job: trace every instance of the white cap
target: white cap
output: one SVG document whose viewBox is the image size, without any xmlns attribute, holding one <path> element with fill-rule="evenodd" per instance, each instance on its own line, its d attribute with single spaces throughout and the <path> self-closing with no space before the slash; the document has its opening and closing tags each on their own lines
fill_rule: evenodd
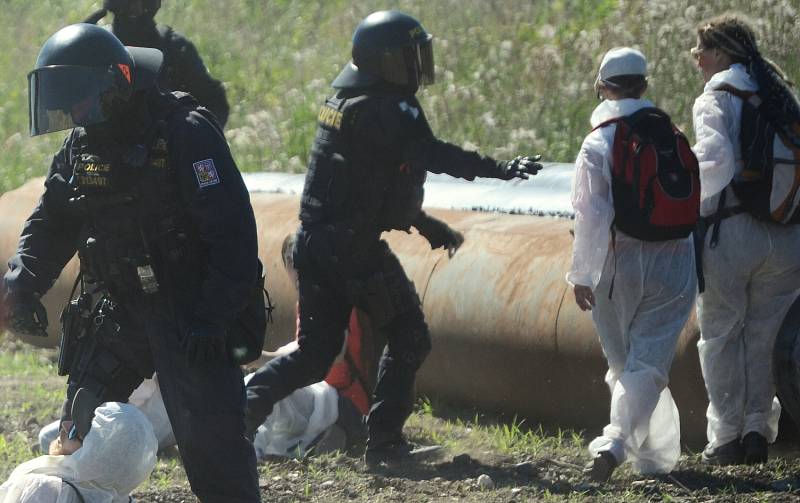
<svg viewBox="0 0 800 503">
<path fill-rule="evenodd" d="M 647 62 L 645 56 L 639 51 L 635 49 L 627 47 L 618 47 L 610 50 L 605 54 L 601 63 L 596 83 L 603 82 L 610 78 L 623 75 L 636 75 L 647 76 Z"/>
</svg>

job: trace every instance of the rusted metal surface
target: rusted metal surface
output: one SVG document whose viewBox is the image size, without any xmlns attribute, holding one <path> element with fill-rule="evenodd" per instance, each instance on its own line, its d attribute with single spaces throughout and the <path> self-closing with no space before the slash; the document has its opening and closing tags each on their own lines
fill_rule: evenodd
<svg viewBox="0 0 800 503">
<path fill-rule="evenodd" d="M 597 429 L 607 423 L 609 395 L 603 379 L 607 367 L 589 314 L 579 311 L 563 277 L 571 262 L 571 219 L 468 211 L 432 209 L 427 210 L 465 234 L 466 242 L 452 259 L 443 250 L 432 251 L 423 237 L 396 232 L 385 235 L 418 288 L 434 341 L 434 349 L 419 374 L 419 388 L 423 392 L 477 407 L 500 411 L 559 426 Z M 267 345 L 271 350 L 294 337 L 296 292 L 284 272 L 279 250 L 285 236 L 297 228 L 298 195 L 294 194 L 252 193 L 251 197 L 256 214 L 260 241 L 260 256 L 266 267 L 269 288 L 277 307 Z M 681 412 L 684 440 L 698 442 L 705 436 L 705 392 L 696 352 L 697 328 L 692 318 L 681 338 L 672 372 L 672 389 Z M 36 203 L 42 187 L 41 178 L 0 197 L 0 255 L 7 258 L 14 252 L 22 224 Z M 49 344 L 56 344 L 58 312 L 68 296 L 76 270 L 71 264 L 45 299 L 51 322 Z"/>
</svg>

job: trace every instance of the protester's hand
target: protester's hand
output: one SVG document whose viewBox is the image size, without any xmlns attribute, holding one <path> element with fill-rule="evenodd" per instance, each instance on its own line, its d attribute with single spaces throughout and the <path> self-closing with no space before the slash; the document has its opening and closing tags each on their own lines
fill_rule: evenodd
<svg viewBox="0 0 800 503">
<path fill-rule="evenodd" d="M 47 337 L 48 318 L 46 309 L 40 300 L 38 294 L 30 293 L 25 294 L 21 293 L 14 293 L 8 292 L 5 299 L 7 312 L 6 323 L 9 330 L 13 333 L 18 336 Z"/>
<path fill-rule="evenodd" d="M 591 311 L 595 304 L 595 297 L 591 288 L 591 287 L 583 285 L 574 285 L 574 291 L 576 302 L 579 307 L 582 311 Z"/>
<path fill-rule="evenodd" d="M 499 161 L 498 166 L 500 173 L 498 177 L 505 180 L 510 180 L 516 178 L 527 179 L 532 175 L 536 174 L 543 168 L 542 164 L 538 162 L 541 158 L 541 155 L 533 156 L 519 156 L 509 161 Z"/>
<path fill-rule="evenodd" d="M 183 346 L 188 362 L 192 365 L 211 363 L 217 361 L 225 356 L 226 342 L 226 334 L 224 330 L 208 327 L 194 327 L 183 340 Z"/>
<path fill-rule="evenodd" d="M 449 257 L 452 257 L 464 241 L 463 235 L 459 232 L 453 229 L 442 221 L 426 215 L 423 221 L 417 223 L 415 226 L 421 235 L 427 239 L 432 249 L 443 248 L 447 249 Z"/>
</svg>

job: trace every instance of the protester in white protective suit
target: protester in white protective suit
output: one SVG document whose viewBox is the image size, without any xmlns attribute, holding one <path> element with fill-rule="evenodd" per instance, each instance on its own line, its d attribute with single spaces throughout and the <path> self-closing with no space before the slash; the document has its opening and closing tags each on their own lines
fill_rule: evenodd
<svg viewBox="0 0 800 503">
<path fill-rule="evenodd" d="M 9 478 L 0 488 L 0 503 L 126 503 L 130 501 L 129 494 L 146 479 L 155 467 L 157 443 L 150 423 L 139 410 L 128 404 L 109 402 L 97 407 L 88 433 L 81 444 L 76 440 L 67 440 L 66 428 L 54 453 L 60 452 L 64 454 L 43 456 L 24 463 L 15 469 Z"/>
<path fill-rule="evenodd" d="M 176 445 L 176 443 L 155 373 L 152 379 L 145 379 L 134 391 L 129 398 L 129 403 L 139 409 L 150 422 L 157 440 L 159 451 L 163 450 Z M 45 453 L 49 452 L 49 445 L 59 436 L 60 420 L 57 420 L 41 428 L 38 437 L 41 452 Z"/>
<path fill-rule="evenodd" d="M 304 457 L 312 447 L 320 451 L 345 450 L 346 443 L 334 428 L 339 414 L 339 396 L 336 389 L 324 381 L 300 389 L 276 404 L 276 408 L 261 427 L 257 430 L 254 441 L 257 457 L 262 459 L 268 456 Z M 134 391 L 129 400 L 131 405 L 140 410 L 151 424 L 158 442 L 158 449 L 162 450 L 176 445 L 156 376 L 151 379 L 147 379 Z M 48 452 L 52 442 L 58 438 L 60 430 L 60 420 L 43 427 L 39 434 L 41 452 Z M 275 353 L 265 352 L 265 357 L 271 358 L 284 353 L 296 345 L 296 340 L 285 347 L 279 348 Z M 252 374 L 245 377 L 246 383 Z"/>
<path fill-rule="evenodd" d="M 702 214 L 708 227 L 702 250 L 705 288 L 698 301 L 698 319 L 702 337 L 698 345 L 702 369 L 710 402 L 707 412 L 708 426 L 708 444 L 702 455 L 703 462 L 711 464 L 759 463 L 767 460 L 767 444 L 776 438 L 780 407 L 774 396 L 772 350 L 780 324 L 800 290 L 800 226 L 772 223 L 756 218 L 743 209 L 730 183 L 743 180 L 742 124 L 743 100 L 733 92 L 764 92 L 791 95 L 780 71 L 759 54 L 753 31 L 740 17 L 727 15 L 699 24 L 697 46 L 691 50 L 706 83 L 693 108 L 693 119 L 697 142 L 694 148 L 700 162 L 702 186 Z"/>
<path fill-rule="evenodd" d="M 665 473 L 673 469 L 680 455 L 680 429 L 678 411 L 668 388 L 668 374 L 679 335 L 692 309 L 696 288 L 696 278 L 691 237 L 658 241 L 647 241 L 635 238 L 617 229 L 612 185 L 613 147 L 618 124 L 614 121 L 655 105 L 641 97 L 647 87 L 645 57 L 638 51 L 627 47 L 610 50 L 603 58 L 595 86 L 598 96 L 604 99 L 591 115 L 592 132 L 585 138 L 576 161 L 572 195 L 575 218 L 573 262 L 566 280 L 573 286 L 577 304 L 583 310 L 590 310 L 609 366 L 605 379 L 611 391 L 610 422 L 588 448 L 594 460 L 587 466 L 587 473 L 593 480 L 606 481 L 619 464 L 630 461 L 641 473 Z M 694 161 L 687 141 L 685 149 Z"/>
</svg>

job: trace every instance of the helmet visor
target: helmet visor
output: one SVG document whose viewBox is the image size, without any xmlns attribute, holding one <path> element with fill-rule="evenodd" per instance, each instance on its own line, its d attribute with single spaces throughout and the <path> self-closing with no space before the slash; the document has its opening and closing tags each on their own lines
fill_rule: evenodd
<svg viewBox="0 0 800 503">
<path fill-rule="evenodd" d="M 388 49 L 382 54 L 380 73 L 386 81 L 403 86 L 415 86 L 428 85 L 434 83 L 434 63 L 431 39 L 421 43 Z"/>
<path fill-rule="evenodd" d="M 430 38 L 425 42 L 415 46 L 418 72 L 420 85 L 429 85 L 433 84 L 435 80 L 433 51 L 432 44 L 432 38 Z"/>
<path fill-rule="evenodd" d="M 108 108 L 114 95 L 115 77 L 110 68 L 75 66 L 50 66 L 34 70 L 28 75 L 29 85 L 29 103 L 30 135 L 34 136 L 56 131 L 103 122 L 109 119 Z"/>
</svg>

